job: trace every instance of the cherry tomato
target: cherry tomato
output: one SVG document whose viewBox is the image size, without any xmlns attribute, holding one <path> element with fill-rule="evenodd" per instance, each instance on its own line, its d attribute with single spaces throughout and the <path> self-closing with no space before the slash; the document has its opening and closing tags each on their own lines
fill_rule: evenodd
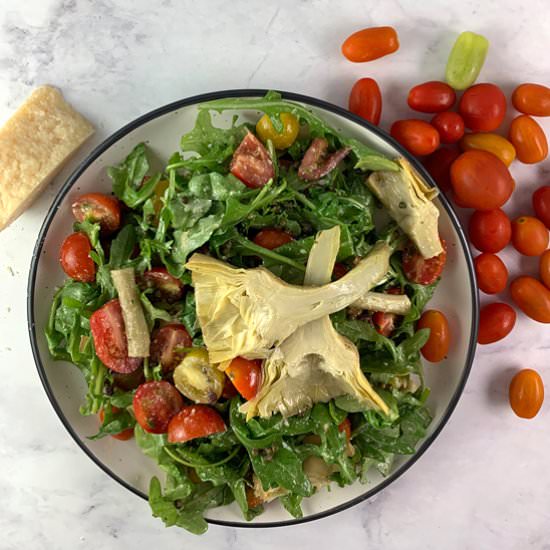
<svg viewBox="0 0 550 550">
<path fill-rule="evenodd" d="M 458 37 L 449 56 L 446 68 L 446 80 L 455 90 L 464 90 L 473 84 L 477 78 L 485 60 L 489 45 L 487 39 L 481 35 L 468 31 L 461 33 Z"/>
<path fill-rule="evenodd" d="M 430 335 L 425 345 L 421 348 L 421 352 L 425 359 L 431 362 L 440 362 L 446 358 L 450 345 L 450 329 L 447 319 L 443 313 L 437 310 L 426 310 L 421 316 L 417 324 L 417 330 L 424 329 L 430 329 Z"/>
<path fill-rule="evenodd" d="M 475 132 L 490 132 L 497 129 L 503 121 L 506 111 L 506 99 L 500 88 L 493 84 L 485 83 L 481 83 L 473 86 L 467 89 L 462 96 L 459 103 L 459 112 L 464 120 L 465 126 Z"/>
<path fill-rule="evenodd" d="M 520 253 L 529 256 L 539 256 L 547 249 L 549 240 L 548 231 L 546 227 L 541 221 L 534 217 L 528 216 L 522 216 L 512 221 L 512 244 Z"/>
<path fill-rule="evenodd" d="M 348 273 L 349 270 L 347 266 L 341 263 L 337 262 L 338 263 L 335 263 L 332 275 L 332 279 L 333 281 L 337 280 L 341 278 Z"/>
<path fill-rule="evenodd" d="M 395 139 L 412 154 L 418 156 L 428 155 L 434 152 L 440 144 L 440 140 L 439 135 L 436 129 L 425 121 L 414 119 L 395 121 L 391 127 L 390 132 L 391 136 Z"/>
<path fill-rule="evenodd" d="M 520 115 L 513 120 L 511 124 L 508 137 L 516 149 L 518 161 L 528 164 L 532 164 L 540 162 L 548 156 L 548 143 L 544 131 L 534 119 L 527 115 Z"/>
<path fill-rule="evenodd" d="M 460 140 L 464 134 L 464 122 L 459 114 L 451 111 L 447 111 L 436 114 L 431 120 L 431 124 L 439 133 L 441 143 L 448 144 L 454 143 Z"/>
<path fill-rule="evenodd" d="M 274 176 L 274 172 L 273 163 L 267 150 L 254 134 L 248 132 L 234 153 L 230 165 L 230 170 L 232 174 L 243 182 L 247 187 L 254 188 L 264 187 Z"/>
<path fill-rule="evenodd" d="M 72 211 L 76 220 L 80 222 L 87 220 L 99 223 L 102 231 L 105 233 L 111 233 L 117 230 L 120 226 L 121 217 L 120 204 L 118 200 L 114 197 L 99 193 L 89 193 L 81 196 L 72 204 Z"/>
<path fill-rule="evenodd" d="M 152 295 L 155 299 L 164 300 L 171 303 L 182 299 L 184 292 L 184 284 L 177 278 L 168 273 L 166 269 L 162 267 L 156 267 L 144 272 L 140 279 L 140 287 L 143 289 L 153 289 Z"/>
<path fill-rule="evenodd" d="M 159 328 L 153 331 L 151 338 L 151 342 L 150 357 L 153 364 L 160 364 L 164 372 L 173 371 L 185 356 L 186 352 L 181 350 L 181 348 L 190 348 L 192 345 L 192 339 L 183 324 L 170 323 Z"/>
<path fill-rule="evenodd" d="M 494 155 L 485 151 L 473 150 L 462 153 L 452 165 L 450 172 L 453 189 L 458 199 L 466 206 L 481 210 L 489 210 L 500 208 L 510 197 L 514 188 L 514 182 L 506 166 Z"/>
<path fill-rule="evenodd" d="M 276 131 L 270 118 L 266 113 L 260 118 L 256 126 L 256 131 L 260 139 L 265 143 L 269 139 L 277 149 L 286 149 L 292 145 L 296 139 L 300 129 L 300 125 L 298 119 L 290 113 L 281 113 L 279 117 L 283 127 L 281 132 Z"/>
<path fill-rule="evenodd" d="M 128 353 L 126 333 L 119 300 L 113 299 L 105 304 L 91 315 L 90 320 L 90 326 L 96 353 L 100 360 L 110 369 L 115 372 L 126 374 L 134 371 L 140 367 L 142 362 L 142 358 L 132 358 L 128 357 Z"/>
<path fill-rule="evenodd" d="M 393 313 L 382 312 L 380 311 L 375 311 L 372 316 L 372 320 L 375 330 L 380 334 L 386 337 L 389 337 L 395 328 L 395 323 L 397 315 Z"/>
<path fill-rule="evenodd" d="M 66 238 L 62 244 L 60 251 L 60 261 L 62 269 L 68 276 L 77 281 L 90 283 L 95 281 L 96 266 L 90 255 L 92 248 L 88 237 L 82 233 L 73 233 Z"/>
<path fill-rule="evenodd" d="M 351 439 L 351 421 L 347 417 L 339 424 L 338 428 L 339 432 L 344 432 L 346 436 L 348 443 Z"/>
<path fill-rule="evenodd" d="M 533 207 L 535 211 L 537 217 L 550 229 L 550 186 L 543 186 L 538 189 L 534 192 L 532 199 Z"/>
<path fill-rule="evenodd" d="M 460 154 L 459 150 L 444 147 L 438 149 L 423 160 L 423 165 L 441 190 L 447 193 L 451 190 L 450 169 L 453 162 L 457 159 Z"/>
<path fill-rule="evenodd" d="M 253 241 L 257 245 L 267 249 L 272 250 L 290 242 L 293 241 L 293 237 L 289 234 L 282 230 L 273 228 L 267 228 L 261 230 L 255 237 Z"/>
<path fill-rule="evenodd" d="M 184 402 L 182 396 L 174 386 L 166 381 L 152 381 L 141 384 L 134 395 L 133 402 L 133 408 L 137 422 L 146 432 L 159 434 L 167 432 L 171 420 L 184 407 Z"/>
<path fill-rule="evenodd" d="M 526 83 L 518 86 L 514 91 L 512 95 L 512 102 L 515 109 L 525 114 L 536 116 L 550 116 L 550 88 L 543 85 L 530 83 Z"/>
<path fill-rule="evenodd" d="M 140 367 L 130 373 L 122 373 L 112 372 L 113 382 L 116 387 L 121 389 L 125 391 L 130 391 L 136 389 L 140 385 L 145 382 L 145 376 L 143 367 Z"/>
<path fill-rule="evenodd" d="M 367 120 L 373 124 L 378 125 L 380 121 L 382 106 L 382 98 L 379 86 L 375 80 L 371 78 L 361 78 L 352 87 L 349 98 L 349 110 L 353 113 Z"/>
<path fill-rule="evenodd" d="M 206 405 L 200 404 L 190 405 L 185 407 L 173 417 L 168 426 L 168 443 L 182 443 L 197 438 L 205 437 L 214 434 L 226 431 L 226 426 L 220 414 L 214 409 Z"/>
<path fill-rule="evenodd" d="M 409 281 L 419 284 L 426 285 L 432 284 L 440 276 L 446 262 L 446 243 L 442 238 L 441 240 L 444 250 L 437 256 L 427 259 L 423 258 L 414 245 L 410 242 L 403 252 L 402 262 L 405 275 Z"/>
<path fill-rule="evenodd" d="M 483 345 L 496 342 L 506 337 L 512 330 L 516 321 L 516 314 L 513 308 L 507 304 L 496 302 L 488 304 L 481 308 L 479 320 L 478 343 Z"/>
<path fill-rule="evenodd" d="M 354 33 L 347 38 L 342 45 L 341 49 L 344 56 L 349 60 L 353 62 L 365 62 L 373 60 L 395 52 L 399 47 L 399 43 L 397 34 L 394 28 L 386 26 L 384 27 L 375 27 L 363 29 Z"/>
<path fill-rule="evenodd" d="M 546 250 L 540 257 L 539 266 L 539 274 L 542 281 L 546 287 L 550 289 L 550 250 Z"/>
<path fill-rule="evenodd" d="M 238 391 L 232 383 L 228 376 L 225 376 L 224 385 L 221 396 L 225 399 L 230 399 L 235 396 L 238 395 Z"/>
<path fill-rule="evenodd" d="M 521 418 L 530 419 L 537 415 L 541 407 L 544 400 L 544 384 L 539 374 L 535 371 L 531 369 L 523 369 L 514 375 L 510 383 L 509 390 L 509 399 L 510 405 L 516 415 Z"/>
<path fill-rule="evenodd" d="M 329 144 L 327 140 L 323 138 L 314 138 L 305 153 L 298 170 L 298 176 L 302 179 L 308 181 L 313 181 L 321 178 L 329 173 L 347 156 L 350 151 L 349 147 L 342 148 L 334 152 L 327 156 L 327 152 Z"/>
<path fill-rule="evenodd" d="M 516 157 L 516 152 L 514 146 L 505 138 L 497 134 L 491 133 L 471 133 L 465 135 L 460 141 L 460 146 L 462 151 L 477 150 L 481 150 L 489 152 L 496 156 L 508 167 Z"/>
<path fill-rule="evenodd" d="M 495 294 L 503 291 L 506 287 L 508 276 L 508 271 L 505 265 L 499 257 L 494 254 L 488 253 L 482 253 L 474 259 L 474 263 L 478 285 L 480 290 L 488 294 Z"/>
<path fill-rule="evenodd" d="M 245 490 L 246 496 L 247 504 L 250 509 L 258 508 L 259 506 L 263 505 L 265 501 L 255 492 L 254 488 L 247 485 Z"/>
<path fill-rule="evenodd" d="M 130 439 L 133 437 L 134 431 L 132 428 L 128 428 L 116 434 L 111 434 L 111 438 L 112 437 L 118 440 L 125 441 Z M 99 412 L 100 423 L 103 424 L 104 420 L 104 412 L 102 408 Z M 121 410 L 116 407 L 112 406 L 112 412 L 115 414 Z"/>
<path fill-rule="evenodd" d="M 436 113 L 448 110 L 454 105 L 456 99 L 456 95 L 453 89 L 446 83 L 438 81 L 430 81 L 413 87 L 409 92 L 407 101 L 410 108 L 414 110 L 426 113 Z"/>
<path fill-rule="evenodd" d="M 471 243 L 479 250 L 483 252 L 494 253 L 499 252 L 510 242 L 512 233 L 511 222 L 505 213 L 500 209 L 476 211 L 472 215 L 469 222 L 468 230 Z"/>
<path fill-rule="evenodd" d="M 247 400 L 252 399 L 256 394 L 261 383 L 262 372 L 261 369 L 261 361 L 257 360 L 249 360 L 242 357 L 237 357 L 231 361 L 225 372 L 239 393 Z"/>
<path fill-rule="evenodd" d="M 528 276 L 520 276 L 513 281 L 510 286 L 511 295 L 513 300 L 520 309 L 529 317 L 541 323 L 550 323 L 550 290 L 536 279 Z"/>
</svg>

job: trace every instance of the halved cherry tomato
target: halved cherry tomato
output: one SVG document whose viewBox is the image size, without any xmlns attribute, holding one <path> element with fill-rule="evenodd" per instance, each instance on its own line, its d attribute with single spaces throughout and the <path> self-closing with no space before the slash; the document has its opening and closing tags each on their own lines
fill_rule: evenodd
<svg viewBox="0 0 550 550">
<path fill-rule="evenodd" d="M 451 190 L 450 169 L 451 165 L 458 157 L 461 153 L 456 149 L 441 147 L 423 160 L 423 165 L 441 190 L 447 193 Z"/>
<path fill-rule="evenodd" d="M 253 241 L 257 245 L 267 249 L 272 250 L 290 242 L 293 241 L 293 237 L 288 233 L 282 230 L 273 228 L 266 228 L 257 233 Z"/>
<path fill-rule="evenodd" d="M 89 193 L 81 196 L 72 204 L 72 211 L 76 220 L 80 222 L 87 220 L 99 223 L 102 231 L 105 233 L 111 233 L 115 231 L 120 227 L 121 215 L 120 204 L 118 200 L 114 197 L 99 193 Z"/>
<path fill-rule="evenodd" d="M 183 397 L 173 385 L 166 381 L 153 381 L 142 384 L 137 390 L 133 399 L 133 408 L 137 422 L 145 431 L 158 434 L 167 432 L 170 422 L 183 407 L 184 405 Z"/>
<path fill-rule="evenodd" d="M 490 132 L 497 129 L 503 121 L 506 111 L 506 99 L 503 93 L 499 87 L 493 84 L 487 83 L 481 83 L 468 88 L 461 97 L 458 108 L 466 127 L 475 132 Z"/>
<path fill-rule="evenodd" d="M 111 434 L 111 438 L 112 437 L 118 440 L 125 441 L 130 439 L 133 437 L 134 431 L 132 428 L 128 428 L 116 434 Z M 100 423 L 103 424 L 104 420 L 104 411 L 102 408 L 99 412 Z M 120 409 L 116 407 L 112 406 L 112 412 L 116 414 Z"/>
<path fill-rule="evenodd" d="M 468 230 L 471 243 L 479 250 L 483 252 L 494 253 L 499 252 L 510 242 L 512 233 L 511 222 L 505 213 L 500 209 L 492 210 L 476 210 L 472 215 L 469 222 Z"/>
<path fill-rule="evenodd" d="M 363 29 L 354 33 L 347 38 L 342 45 L 341 49 L 344 56 L 349 60 L 353 62 L 367 62 L 395 52 L 399 47 L 399 43 L 397 34 L 394 28 L 387 26 L 383 27 L 375 27 Z"/>
<path fill-rule="evenodd" d="M 279 117 L 283 127 L 281 133 L 275 129 L 269 116 L 265 114 L 260 118 L 256 125 L 256 131 L 260 139 L 265 143 L 269 139 L 277 149 L 286 149 L 292 145 L 297 138 L 300 128 L 299 120 L 291 113 L 280 113 Z"/>
<path fill-rule="evenodd" d="M 481 132 L 483 133 L 470 133 L 465 135 L 460 141 L 460 146 L 462 151 L 477 150 L 481 150 L 489 152 L 496 156 L 508 167 L 516 157 L 516 152 L 514 146 L 505 138 L 497 134 Z"/>
<path fill-rule="evenodd" d="M 509 390 L 509 399 L 510 405 L 516 415 L 521 418 L 530 419 L 537 415 L 544 401 L 544 385 L 540 376 L 535 370 L 529 369 L 523 369 L 514 375 L 510 383 Z"/>
<path fill-rule="evenodd" d="M 339 425 L 338 428 L 339 432 L 344 432 L 346 436 L 348 443 L 351 439 L 351 422 L 347 416 Z"/>
<path fill-rule="evenodd" d="M 136 389 L 140 385 L 145 382 L 145 376 L 143 367 L 138 368 L 130 373 L 122 373 L 112 372 L 113 381 L 115 386 L 125 391 L 130 391 Z"/>
<path fill-rule="evenodd" d="M 334 266 L 332 275 L 332 279 L 333 281 L 337 280 L 341 278 L 348 273 L 349 270 L 347 266 L 339 262 L 337 262 Z"/>
<path fill-rule="evenodd" d="M 546 250 L 541 256 L 539 262 L 539 275 L 542 281 L 546 287 L 550 289 L 550 250 Z"/>
<path fill-rule="evenodd" d="M 397 315 L 393 313 L 389 313 L 380 311 L 375 311 L 372 316 L 372 320 L 375 330 L 380 334 L 386 337 L 389 337 L 395 328 L 395 322 Z"/>
<path fill-rule="evenodd" d="M 408 119 L 394 122 L 391 127 L 390 132 L 391 136 L 395 139 L 412 154 L 418 156 L 428 155 L 434 152 L 440 144 L 440 139 L 437 130 L 427 122 L 416 119 Z"/>
<path fill-rule="evenodd" d="M 482 253 L 474 259 L 474 263 L 478 285 L 480 290 L 488 294 L 495 294 L 503 291 L 506 287 L 508 276 L 508 271 L 505 265 L 499 257 L 494 254 L 488 253 Z"/>
<path fill-rule="evenodd" d="M 549 241 L 548 228 L 538 219 L 531 216 L 522 216 L 512 221 L 512 243 L 516 249 L 522 254 L 529 256 L 539 256 L 547 249 Z"/>
<path fill-rule="evenodd" d="M 534 192 L 532 199 L 532 203 L 537 217 L 539 219 L 550 229 L 550 186 L 542 186 Z"/>
<path fill-rule="evenodd" d="M 425 359 L 431 362 L 440 362 L 447 356 L 450 345 L 450 330 L 448 321 L 444 314 L 437 310 L 429 310 L 424 311 L 417 324 L 417 330 L 428 328 L 431 332 L 425 345 L 421 348 L 421 352 Z"/>
<path fill-rule="evenodd" d="M 433 118 L 430 123 L 439 133 L 441 143 L 448 144 L 454 143 L 460 140 L 464 134 L 464 122 L 459 114 L 451 111 L 447 111 L 436 114 Z"/>
<path fill-rule="evenodd" d="M 543 85 L 531 83 L 525 83 L 517 87 L 512 94 L 512 102 L 514 107 L 522 113 L 534 116 L 550 116 L 550 88 Z"/>
<path fill-rule="evenodd" d="M 474 150 L 463 153 L 451 166 L 451 183 L 457 197 L 465 206 L 481 210 L 489 210 L 500 208 L 510 197 L 514 188 L 514 183 L 509 171 L 502 161 L 492 154 L 485 151 Z"/>
<path fill-rule="evenodd" d="M 516 320 L 516 313 L 512 307 L 504 303 L 497 302 L 488 304 L 481 308 L 480 313 L 479 320 L 478 343 L 483 345 L 496 342 L 506 337 L 513 330 Z"/>
<path fill-rule="evenodd" d="M 426 113 L 436 113 L 448 110 L 454 105 L 456 98 L 455 91 L 446 83 L 438 81 L 429 81 L 415 86 L 409 91 L 407 101 L 410 108 L 414 110 Z"/>
<path fill-rule="evenodd" d="M 432 284 L 440 276 L 446 262 L 446 242 L 441 238 L 443 250 L 439 255 L 428 259 L 423 258 L 415 246 L 410 242 L 403 252 L 402 262 L 404 273 L 408 280 L 414 283 L 425 285 Z"/>
<path fill-rule="evenodd" d="M 142 362 L 142 358 L 132 358 L 128 357 L 127 341 L 125 327 L 120 304 L 119 299 L 113 299 L 105 304 L 91 315 L 90 320 L 90 327 L 94 343 L 95 350 L 100 360 L 112 371 L 125 374 L 133 372 L 141 366 Z"/>
<path fill-rule="evenodd" d="M 512 298 L 517 305 L 526 315 L 535 320 L 542 323 L 550 323 L 550 290 L 536 279 L 528 276 L 520 276 L 513 281 L 510 286 L 510 290 Z"/>
<path fill-rule="evenodd" d="M 92 248 L 88 237 L 83 233 L 73 233 L 66 238 L 62 244 L 60 251 L 60 261 L 63 271 L 70 277 L 75 280 L 82 282 L 95 282 L 96 265 L 90 256 Z"/>
<path fill-rule="evenodd" d="M 173 371 L 185 356 L 186 352 L 181 350 L 181 348 L 190 348 L 192 345 L 192 340 L 184 325 L 175 323 L 170 323 L 154 330 L 151 336 L 150 358 L 153 364 L 160 364 L 164 372 Z"/>
<path fill-rule="evenodd" d="M 231 381 L 228 376 L 225 376 L 224 385 L 222 392 L 222 397 L 225 399 L 230 399 L 235 396 L 239 394 L 237 390 Z"/>
<path fill-rule="evenodd" d="M 237 357 L 231 361 L 225 372 L 239 393 L 247 400 L 252 399 L 256 394 L 260 386 L 262 373 L 260 360 L 249 360 L 242 357 Z"/>
<path fill-rule="evenodd" d="M 540 125 L 532 118 L 527 115 L 520 115 L 513 120 L 511 124 L 508 137 L 516 149 L 518 161 L 528 164 L 532 164 L 540 162 L 548 156 L 548 143 L 544 132 Z"/>
<path fill-rule="evenodd" d="M 177 278 L 168 273 L 166 269 L 162 267 L 156 267 L 144 272 L 140 279 L 140 287 L 143 288 L 153 289 L 153 298 L 170 302 L 174 302 L 179 300 L 183 297 L 184 291 L 184 284 Z"/>
<path fill-rule="evenodd" d="M 314 138 L 305 153 L 298 170 L 298 176 L 302 179 L 308 181 L 313 181 L 321 178 L 329 173 L 347 156 L 350 151 L 349 147 L 342 148 L 334 152 L 327 156 L 327 152 L 329 144 L 327 140 L 323 138 Z"/>
<path fill-rule="evenodd" d="M 349 98 L 349 110 L 353 113 L 367 120 L 373 124 L 378 125 L 380 121 L 382 106 L 382 98 L 379 86 L 375 80 L 371 78 L 361 78 L 352 87 Z"/>
<path fill-rule="evenodd" d="M 274 172 L 273 163 L 267 150 L 254 134 L 249 131 L 235 151 L 230 166 L 230 170 L 232 174 L 243 182 L 247 187 L 256 188 L 262 187 L 274 178 Z"/>
<path fill-rule="evenodd" d="M 206 405 L 196 404 L 185 407 L 172 418 L 168 427 L 168 443 L 183 443 L 192 439 L 204 437 L 217 433 L 226 431 L 226 426 L 220 414 L 214 409 Z"/>
</svg>

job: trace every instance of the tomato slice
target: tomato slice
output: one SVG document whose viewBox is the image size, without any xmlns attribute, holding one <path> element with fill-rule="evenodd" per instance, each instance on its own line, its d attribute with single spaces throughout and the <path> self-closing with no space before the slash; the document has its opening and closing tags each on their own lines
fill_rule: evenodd
<svg viewBox="0 0 550 550">
<path fill-rule="evenodd" d="M 376 331 L 380 334 L 386 337 L 389 337 L 395 328 L 396 314 L 378 311 L 375 311 L 372 316 L 372 321 Z"/>
<path fill-rule="evenodd" d="M 136 419 L 138 423 L 145 431 L 158 434 L 167 432 L 171 419 L 181 410 L 184 405 L 183 397 L 173 385 L 166 381 L 153 381 L 142 384 L 137 390 L 133 399 L 133 407 Z"/>
<path fill-rule="evenodd" d="M 232 174 L 243 182 L 247 187 L 254 188 L 261 188 L 274 178 L 274 170 L 273 163 L 266 148 L 254 134 L 248 132 L 234 153 L 230 166 L 230 170 Z"/>
<path fill-rule="evenodd" d="M 99 193 L 89 193 L 81 196 L 72 204 L 72 211 L 76 220 L 80 222 L 87 220 L 99 223 L 102 231 L 105 233 L 111 233 L 115 231 L 120 227 L 121 217 L 120 202 L 114 197 Z"/>
<path fill-rule="evenodd" d="M 120 303 L 118 299 L 113 299 L 105 304 L 91 315 L 90 320 L 90 326 L 96 352 L 100 360 L 111 370 L 120 373 L 130 373 L 139 368 L 142 362 L 142 358 L 132 358 L 128 357 L 128 352 L 126 334 Z"/>
<path fill-rule="evenodd" d="M 95 282 L 96 266 L 90 255 L 92 248 L 88 237 L 83 233 L 73 233 L 66 238 L 62 244 L 60 251 L 60 261 L 63 271 L 70 277 L 75 280 L 82 282 Z"/>
<path fill-rule="evenodd" d="M 222 432 L 226 430 L 226 426 L 222 418 L 217 411 L 206 405 L 197 404 L 185 407 L 177 414 L 171 420 L 168 427 L 168 443 L 182 443 L 196 438 L 205 437 L 213 434 Z"/>
<path fill-rule="evenodd" d="M 161 364 L 164 372 L 169 372 L 174 370 L 186 355 L 187 353 L 177 348 L 188 348 L 192 346 L 192 339 L 183 324 L 170 323 L 159 328 L 154 331 L 151 338 L 150 358 L 153 364 Z"/>
<path fill-rule="evenodd" d="M 255 237 L 253 241 L 256 244 L 264 248 L 271 250 L 275 249 L 294 240 L 293 237 L 288 233 L 279 229 L 267 228 L 261 230 Z"/>
<path fill-rule="evenodd" d="M 261 381 L 261 360 L 249 360 L 242 357 L 238 357 L 232 360 L 225 372 L 239 393 L 247 400 L 252 399 L 256 394 L 259 388 Z"/>
<path fill-rule="evenodd" d="M 428 259 L 423 258 L 421 254 L 411 242 L 405 249 L 402 258 L 404 273 L 408 280 L 414 283 L 425 285 L 429 285 L 436 281 L 442 272 L 446 262 L 446 242 L 441 238 L 443 250 L 439 255 Z"/>
<path fill-rule="evenodd" d="M 162 267 L 156 267 L 146 271 L 141 275 L 140 286 L 143 288 L 153 289 L 153 297 L 160 300 L 161 299 L 171 303 L 182 299 L 184 292 L 184 284 L 177 278 L 168 273 L 166 269 Z"/>
<path fill-rule="evenodd" d="M 328 142 L 323 138 L 314 138 L 305 153 L 298 170 L 298 176 L 305 181 L 312 181 L 317 180 L 331 172 L 349 153 L 351 149 L 348 147 L 343 148 L 327 156 Z"/>
</svg>

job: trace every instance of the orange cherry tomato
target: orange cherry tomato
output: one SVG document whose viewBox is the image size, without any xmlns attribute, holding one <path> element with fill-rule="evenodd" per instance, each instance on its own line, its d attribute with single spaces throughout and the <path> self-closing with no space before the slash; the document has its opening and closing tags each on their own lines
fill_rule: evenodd
<svg viewBox="0 0 550 550">
<path fill-rule="evenodd" d="M 113 434 L 110 436 L 118 440 L 125 441 L 130 439 L 133 437 L 134 431 L 132 428 L 128 428 L 116 434 Z M 104 412 L 102 408 L 99 412 L 100 423 L 103 424 L 104 420 Z M 116 407 L 112 406 L 113 413 L 116 413 L 120 411 L 120 409 Z"/>
<path fill-rule="evenodd" d="M 451 190 L 450 169 L 451 165 L 458 157 L 461 153 L 456 149 L 441 147 L 423 160 L 423 164 L 430 175 L 435 181 L 439 188 L 446 193 Z"/>
<path fill-rule="evenodd" d="M 339 424 L 338 429 L 340 432 L 344 432 L 346 436 L 347 441 L 350 441 L 351 437 L 351 424 L 350 420 L 347 417 Z"/>
<path fill-rule="evenodd" d="M 484 345 L 496 342 L 506 337 L 512 330 L 516 321 L 516 313 L 512 307 L 504 303 L 497 302 L 488 304 L 481 308 L 480 313 L 479 320 L 478 343 Z"/>
<path fill-rule="evenodd" d="M 426 122 L 418 119 L 409 119 L 394 122 L 391 127 L 390 134 L 395 139 L 412 154 L 418 156 L 428 155 L 434 152 L 440 144 L 439 134 L 435 128 Z"/>
<path fill-rule="evenodd" d="M 531 83 L 526 83 L 518 86 L 514 91 L 512 95 L 512 101 L 514 108 L 525 114 L 536 116 L 550 116 L 550 88 L 543 85 Z"/>
<path fill-rule="evenodd" d="M 451 167 L 451 182 L 456 196 L 465 206 L 481 210 L 489 210 L 500 208 L 509 198 L 513 192 L 514 182 L 505 164 L 494 155 L 485 151 L 472 150 L 464 153 L 458 157 Z"/>
<path fill-rule="evenodd" d="M 476 248 L 482 252 L 495 253 L 500 251 L 510 242 L 512 233 L 511 223 L 507 215 L 500 209 L 495 209 L 486 211 L 478 210 L 474 211 L 469 221 L 468 232 L 471 242 Z"/>
<path fill-rule="evenodd" d="M 425 345 L 421 348 L 421 352 L 425 359 L 431 362 L 441 362 L 447 355 L 450 344 L 450 331 L 447 319 L 442 312 L 435 310 L 428 310 L 423 313 L 418 322 L 417 326 L 417 330 L 426 328 L 430 329 L 430 335 Z"/>
<path fill-rule="evenodd" d="M 513 300 L 522 311 L 529 317 L 541 323 L 550 323 L 550 290 L 536 279 L 528 276 L 520 276 L 513 281 L 510 286 L 511 295 Z"/>
<path fill-rule="evenodd" d="M 495 294 L 503 291 L 506 287 L 508 276 L 508 271 L 505 265 L 499 257 L 493 254 L 487 253 L 482 253 L 474 259 L 474 263 L 478 285 L 481 291 L 487 294 Z"/>
<path fill-rule="evenodd" d="M 537 163 L 545 159 L 548 155 L 548 143 L 544 131 L 534 119 L 527 115 L 520 115 L 513 120 L 511 124 L 508 137 L 516 149 L 518 160 L 524 163 L 529 164 Z"/>
<path fill-rule="evenodd" d="M 382 98 L 379 86 L 375 80 L 371 78 L 360 78 L 354 85 L 351 90 L 349 98 L 349 110 L 353 113 L 367 120 L 373 124 L 378 125 L 380 121 L 382 106 Z"/>
<path fill-rule="evenodd" d="M 413 87 L 409 92 L 407 101 L 410 108 L 425 113 L 435 113 L 448 110 L 454 105 L 456 98 L 455 91 L 446 83 L 438 81 L 430 81 Z"/>
<path fill-rule="evenodd" d="M 430 123 L 439 133 L 441 143 L 448 144 L 454 143 L 460 140 L 464 134 L 464 122 L 461 116 L 457 113 L 450 111 L 446 111 L 437 114 L 433 117 Z"/>
<path fill-rule="evenodd" d="M 543 186 L 538 189 L 534 192 L 532 199 L 533 207 L 535 211 L 537 217 L 550 229 L 550 186 Z"/>
<path fill-rule="evenodd" d="M 470 133 L 465 135 L 460 141 L 460 146 L 463 151 L 476 150 L 483 150 L 493 154 L 499 158 L 508 167 L 516 157 L 516 152 L 514 146 L 505 138 L 497 134 L 491 133 Z"/>
<path fill-rule="evenodd" d="M 470 87 L 465 91 L 460 100 L 458 108 L 459 112 L 463 119 L 466 127 L 475 132 L 490 132 L 497 129 L 503 121 L 506 111 L 506 99 L 503 93 L 499 87 L 493 84 L 487 83 L 481 83 Z"/>
<path fill-rule="evenodd" d="M 539 262 L 539 274 L 542 281 L 546 287 L 550 289 L 550 250 L 546 250 L 541 256 Z"/>
<path fill-rule="evenodd" d="M 347 38 L 342 45 L 341 49 L 344 56 L 349 60 L 353 62 L 365 62 L 373 60 L 395 52 L 399 47 L 399 42 L 397 34 L 393 27 L 385 26 L 383 27 L 374 27 L 361 30 L 354 33 Z"/>
<path fill-rule="evenodd" d="M 284 231 L 279 229 L 269 228 L 261 230 L 255 237 L 253 241 L 256 244 L 264 248 L 271 250 L 275 249 L 292 241 L 293 237 Z"/>
<path fill-rule="evenodd" d="M 535 371 L 531 369 L 523 369 L 517 373 L 511 380 L 509 388 L 509 399 L 510 405 L 516 415 L 521 418 L 530 419 L 536 416 L 540 409 L 544 400 L 544 384 L 539 374 Z"/>
<path fill-rule="evenodd" d="M 512 221 L 512 243 L 518 252 L 527 256 L 539 256 L 547 249 L 549 240 L 548 230 L 544 224 L 537 218 L 530 216 L 522 216 Z"/>
<path fill-rule="evenodd" d="M 242 357 L 237 357 L 231 361 L 225 372 L 239 393 L 247 400 L 252 399 L 256 394 L 259 388 L 261 381 L 261 360 L 249 360 Z"/>
</svg>

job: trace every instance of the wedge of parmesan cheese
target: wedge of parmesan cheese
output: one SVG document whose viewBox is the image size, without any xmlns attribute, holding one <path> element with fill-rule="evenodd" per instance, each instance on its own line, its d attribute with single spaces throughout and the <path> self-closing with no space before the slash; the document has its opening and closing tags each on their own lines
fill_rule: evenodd
<svg viewBox="0 0 550 550">
<path fill-rule="evenodd" d="M 40 192 L 55 176 L 70 157 L 94 132 L 94 127 L 65 101 L 60 91 L 50 86 L 38 87 L 0 130 L 0 231 L 12 222 L 27 208 Z"/>
</svg>

